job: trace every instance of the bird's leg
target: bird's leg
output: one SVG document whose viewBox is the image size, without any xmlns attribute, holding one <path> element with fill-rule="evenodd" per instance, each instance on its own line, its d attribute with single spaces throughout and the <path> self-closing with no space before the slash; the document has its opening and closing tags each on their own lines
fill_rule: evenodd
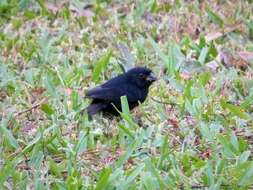
<svg viewBox="0 0 253 190">
<path fill-rule="evenodd" d="M 103 127 L 104 135 L 107 137 L 112 138 L 116 133 L 117 128 L 114 126 L 116 126 L 115 122 L 116 122 L 114 118 L 112 116 L 111 118 L 113 119 L 106 119 L 102 120 L 105 122 L 103 122 L 105 125 L 104 129 Z"/>
</svg>

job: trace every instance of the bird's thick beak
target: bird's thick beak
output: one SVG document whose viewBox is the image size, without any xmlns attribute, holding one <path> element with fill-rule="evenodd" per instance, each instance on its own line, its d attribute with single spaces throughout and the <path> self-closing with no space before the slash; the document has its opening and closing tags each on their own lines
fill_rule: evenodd
<svg viewBox="0 0 253 190">
<path fill-rule="evenodd" d="M 157 80 L 156 75 L 155 77 L 154 73 L 150 73 L 146 78 L 147 81 L 153 82 Z"/>
</svg>

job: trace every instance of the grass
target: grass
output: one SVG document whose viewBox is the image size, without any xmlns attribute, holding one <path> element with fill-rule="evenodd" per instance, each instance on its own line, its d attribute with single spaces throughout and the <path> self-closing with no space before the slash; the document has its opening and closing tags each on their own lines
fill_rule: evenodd
<svg viewBox="0 0 253 190">
<path fill-rule="evenodd" d="M 252 1 L 215 0 L 211 2 L 178 0 L 172 1 L 145 0 L 135 1 L 77 1 L 10 0 L 0 2 L 0 120 L 0 189 L 144 189 L 249 189 L 252 184 L 253 172 L 252 147 L 253 141 L 253 71 L 253 26 Z M 121 118 L 111 120 L 96 116 L 93 121 L 89 121 L 86 114 L 82 117 L 80 113 L 91 101 L 84 98 L 85 92 L 96 85 L 134 66 L 147 66 L 155 72 L 159 79 L 151 88 L 147 100 L 134 111 L 129 112 L 127 101 L 122 97 L 123 114 Z"/>
</svg>

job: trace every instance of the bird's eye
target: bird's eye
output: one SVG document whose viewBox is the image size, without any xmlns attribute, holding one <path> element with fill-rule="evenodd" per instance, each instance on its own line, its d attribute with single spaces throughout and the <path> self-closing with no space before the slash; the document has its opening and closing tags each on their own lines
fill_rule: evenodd
<svg viewBox="0 0 253 190">
<path fill-rule="evenodd" d="M 145 75 L 141 73 L 140 75 L 139 73 L 139 77 L 142 79 L 146 78 L 145 77 Z"/>
</svg>

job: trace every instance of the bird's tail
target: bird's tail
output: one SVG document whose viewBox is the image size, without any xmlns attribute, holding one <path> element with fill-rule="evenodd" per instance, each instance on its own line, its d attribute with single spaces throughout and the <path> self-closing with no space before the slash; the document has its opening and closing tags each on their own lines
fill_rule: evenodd
<svg viewBox="0 0 253 190">
<path fill-rule="evenodd" d="M 103 103 L 93 103 L 95 104 L 90 104 L 92 105 L 88 106 L 87 111 L 89 117 L 90 117 L 99 112 L 105 107 L 105 104 Z"/>
</svg>

